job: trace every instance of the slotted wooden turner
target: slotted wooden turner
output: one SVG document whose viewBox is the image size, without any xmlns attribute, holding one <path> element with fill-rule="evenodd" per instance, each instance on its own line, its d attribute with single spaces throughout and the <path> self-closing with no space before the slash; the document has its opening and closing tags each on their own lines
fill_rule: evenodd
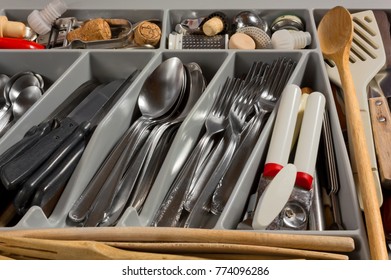
<svg viewBox="0 0 391 280">
<path fill-rule="evenodd" d="M 353 13 L 352 17 L 354 28 L 353 40 L 350 53 L 350 68 L 358 100 L 366 138 L 367 142 L 367 147 L 370 157 L 372 172 L 374 176 L 375 180 L 379 205 L 381 205 L 383 200 L 379 175 L 374 145 L 370 115 L 367 94 L 367 88 L 369 83 L 380 70 L 384 66 L 386 58 L 381 36 L 373 11 L 368 10 L 363 12 Z M 341 83 L 337 68 L 333 62 L 327 61 L 326 67 L 330 80 L 337 85 L 341 87 Z M 357 188 L 357 169 L 351 144 L 349 144 L 350 153 L 352 158 L 352 166 Z M 362 209 L 362 199 L 358 191 L 360 205 Z M 349 123 L 348 126 L 348 134 L 353 135 L 349 131 Z"/>
</svg>

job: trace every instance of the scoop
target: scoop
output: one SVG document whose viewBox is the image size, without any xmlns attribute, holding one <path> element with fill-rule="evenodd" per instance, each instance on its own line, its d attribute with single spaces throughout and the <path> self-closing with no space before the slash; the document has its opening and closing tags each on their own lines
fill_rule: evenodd
<svg viewBox="0 0 391 280">
<path fill-rule="evenodd" d="M 162 116 L 171 110 L 171 109 L 176 103 L 181 94 L 185 80 L 185 72 L 183 64 L 179 58 L 174 57 L 164 61 L 147 77 L 139 94 L 138 103 L 139 108 L 143 116 L 153 118 Z"/>
<path fill-rule="evenodd" d="M 363 199 L 364 212 L 371 256 L 374 259 L 388 259 L 386 244 L 382 223 L 374 178 L 372 172 L 368 150 L 361 147 L 367 147 L 363 124 L 361 119 L 359 105 L 354 86 L 349 66 L 349 57 L 353 36 L 353 25 L 351 16 L 348 10 L 340 6 L 337 6 L 327 12 L 322 19 L 318 27 L 318 35 L 321 49 L 324 57 L 334 61 L 340 75 L 342 88 L 344 92 L 345 108 L 347 120 L 354 135 L 349 141 L 352 141 L 354 153 L 357 165 L 359 183 L 359 190 Z"/>
</svg>

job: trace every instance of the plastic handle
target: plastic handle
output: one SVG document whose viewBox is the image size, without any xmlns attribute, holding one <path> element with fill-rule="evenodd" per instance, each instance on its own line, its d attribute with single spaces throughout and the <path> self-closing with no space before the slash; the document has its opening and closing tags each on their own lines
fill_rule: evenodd
<svg viewBox="0 0 391 280">
<path fill-rule="evenodd" d="M 45 47 L 44 46 L 37 43 L 22 39 L 14 38 L 0 38 L 0 49 L 45 49 Z"/>
<path fill-rule="evenodd" d="M 39 188 L 36 192 L 32 201 L 32 205 L 36 205 L 41 207 L 48 217 L 57 203 L 62 193 L 79 162 L 84 150 L 86 143 L 83 141 L 78 144 L 67 156 L 62 162 L 42 183 Z"/>
<path fill-rule="evenodd" d="M 0 157 L 0 168 L 15 158 L 22 154 L 27 150 L 33 146 L 39 139 L 51 131 L 52 127 L 51 122 L 45 122 L 40 124 L 29 129 L 23 138 L 5 151 Z"/>
<path fill-rule="evenodd" d="M 77 127 L 73 133 L 68 137 L 66 139 L 46 161 L 29 177 L 20 190 L 14 199 L 14 203 L 15 207 L 20 214 L 24 214 L 25 207 L 30 201 L 35 192 L 40 186 L 45 178 L 51 174 L 56 168 L 64 162 L 66 157 L 72 152 L 79 143 L 83 141 L 90 128 L 90 124 L 86 122 Z"/>
<path fill-rule="evenodd" d="M 273 179 L 270 183 L 266 188 L 259 199 L 253 218 L 252 226 L 254 230 L 262 230 L 266 228 L 275 218 L 281 212 L 285 205 L 288 201 L 294 187 L 296 176 L 296 167 L 292 164 L 287 164 L 281 170 Z"/>
<path fill-rule="evenodd" d="M 65 118 L 57 129 L 53 130 L 44 137 L 40 139 L 37 143 L 23 154 L 3 166 L 0 170 L 0 178 L 5 188 L 9 190 L 13 190 L 17 188 L 19 184 L 29 177 L 37 168 L 42 165 L 44 161 L 48 159 L 50 156 L 77 127 L 79 125 L 69 118 Z"/>
<path fill-rule="evenodd" d="M 313 92 L 308 97 L 301 128 L 297 145 L 294 163 L 297 168 L 297 172 L 296 185 L 311 190 L 319 144 L 322 125 L 325 107 L 325 96 L 319 92 Z"/>
<path fill-rule="evenodd" d="M 263 174 L 267 177 L 274 177 L 288 162 L 293 136 L 301 98 L 301 89 L 297 85 L 291 84 L 285 87 L 279 102 L 278 112 L 275 121 L 265 165 Z"/>
</svg>

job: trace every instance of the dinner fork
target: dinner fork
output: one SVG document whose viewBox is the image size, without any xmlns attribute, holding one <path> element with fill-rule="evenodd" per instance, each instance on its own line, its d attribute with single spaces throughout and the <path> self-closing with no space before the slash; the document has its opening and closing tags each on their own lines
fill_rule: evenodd
<svg viewBox="0 0 391 280">
<path fill-rule="evenodd" d="M 204 168 L 202 176 L 199 177 L 202 178 L 204 173 L 208 174 L 212 162 L 216 162 L 216 167 L 212 169 L 211 175 L 208 178 L 206 185 L 202 186 L 204 180 L 198 180 L 196 190 L 200 191 L 199 195 L 187 198 L 185 205 L 185 209 L 190 212 L 184 224 L 185 227 L 199 227 L 199 218 L 205 210 L 210 208 L 210 197 L 221 179 L 224 175 L 229 165 L 237 145 L 238 145 L 242 131 L 248 116 L 254 109 L 254 102 L 258 92 L 251 87 L 236 99 L 231 107 L 228 115 L 229 127 L 219 145 L 224 148 L 220 149 L 221 156 L 216 153 L 212 154 L 211 160 L 209 163 L 209 168 Z"/>
<path fill-rule="evenodd" d="M 189 156 L 184 166 L 173 182 L 167 195 L 155 216 L 152 225 L 163 225 L 176 226 L 178 222 L 183 208 L 184 194 L 193 187 L 195 174 L 197 174 L 201 168 L 207 156 L 212 149 L 214 144 L 220 136 L 219 136 L 224 130 L 227 124 L 226 119 L 227 113 L 234 96 L 238 91 L 242 85 L 242 81 L 239 79 L 227 78 L 222 88 L 218 93 L 207 117 L 205 121 L 205 132 Z"/>
<path fill-rule="evenodd" d="M 274 107 L 284 87 L 287 83 L 295 67 L 295 62 L 289 59 L 281 58 L 273 63 L 271 69 L 267 74 L 260 87 L 260 91 L 259 96 L 255 105 L 256 111 L 256 115 L 253 122 L 250 123 L 247 129 L 251 130 L 244 138 L 238 149 L 235 153 L 229 166 L 229 170 L 217 186 L 212 196 L 211 207 L 211 212 L 216 215 L 220 214 L 223 210 L 235 185 L 237 179 L 247 158 L 248 158 L 253 148 L 262 128 L 261 126 L 266 114 L 270 113 Z"/>
</svg>

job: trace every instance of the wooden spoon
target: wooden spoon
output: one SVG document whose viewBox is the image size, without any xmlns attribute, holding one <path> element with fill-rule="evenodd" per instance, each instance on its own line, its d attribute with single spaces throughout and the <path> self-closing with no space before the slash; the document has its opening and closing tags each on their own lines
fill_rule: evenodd
<svg viewBox="0 0 391 280">
<path fill-rule="evenodd" d="M 370 159 L 367 147 L 363 124 L 360 114 L 359 106 L 349 66 L 349 56 L 353 35 L 353 25 L 351 16 L 348 10 L 340 6 L 337 6 L 327 12 L 321 21 L 318 27 L 318 33 L 321 49 L 324 57 L 334 61 L 339 73 L 344 94 L 346 116 L 350 131 L 351 139 L 353 146 L 353 152 L 357 161 L 358 177 L 360 183 L 359 188 L 362 198 L 367 231 L 370 249 L 372 259 L 388 259 L 385 239 L 377 196 L 375 183 L 371 168 Z"/>
</svg>

